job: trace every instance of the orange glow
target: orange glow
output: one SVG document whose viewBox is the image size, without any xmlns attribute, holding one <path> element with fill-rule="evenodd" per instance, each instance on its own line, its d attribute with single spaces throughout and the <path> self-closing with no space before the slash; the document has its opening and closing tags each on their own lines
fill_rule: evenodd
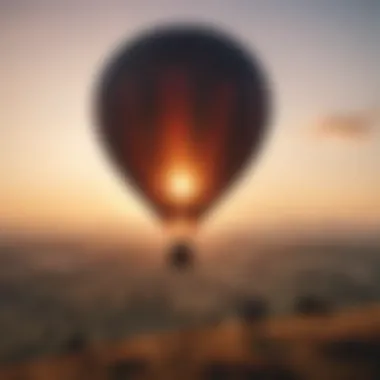
<svg viewBox="0 0 380 380">
<path fill-rule="evenodd" d="M 171 199 L 182 204 L 183 203 L 187 203 L 195 199 L 199 194 L 199 184 L 194 173 L 187 169 L 179 168 L 167 171 L 167 178 L 165 182 L 167 188 L 167 192 Z"/>
<path fill-rule="evenodd" d="M 179 218 L 169 222 L 165 224 L 165 229 L 167 234 L 170 238 L 170 240 L 175 241 L 173 240 L 193 239 L 197 231 L 197 224 L 192 222 L 192 221 L 185 218 Z"/>
</svg>

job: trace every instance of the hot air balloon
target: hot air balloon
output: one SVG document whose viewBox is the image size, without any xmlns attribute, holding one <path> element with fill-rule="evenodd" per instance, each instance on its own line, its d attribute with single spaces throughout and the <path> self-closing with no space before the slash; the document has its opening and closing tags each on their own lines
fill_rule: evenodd
<svg viewBox="0 0 380 380">
<path fill-rule="evenodd" d="M 185 241 L 189 240 L 207 213 L 234 181 L 251 157 L 256 157 L 265 134 L 269 113 L 269 96 L 267 83 L 257 59 L 229 37 L 213 28 L 194 26 L 166 26 L 153 30 L 122 46 L 113 56 L 103 72 L 96 97 L 96 116 L 100 134 L 111 157 L 118 167 L 126 180 L 137 188 L 166 227 L 185 227 Z M 185 256 L 182 242 L 172 250 L 173 255 Z"/>
</svg>

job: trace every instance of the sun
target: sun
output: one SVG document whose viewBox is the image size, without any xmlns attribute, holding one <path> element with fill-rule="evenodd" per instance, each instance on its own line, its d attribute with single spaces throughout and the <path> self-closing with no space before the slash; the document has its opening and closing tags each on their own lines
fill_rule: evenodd
<svg viewBox="0 0 380 380">
<path fill-rule="evenodd" d="M 192 171 L 188 169 L 183 168 L 179 168 L 169 171 L 167 174 L 167 190 L 168 194 L 173 201 L 180 203 L 187 203 L 195 199 L 198 194 L 199 187 L 197 181 L 196 177 Z"/>
</svg>

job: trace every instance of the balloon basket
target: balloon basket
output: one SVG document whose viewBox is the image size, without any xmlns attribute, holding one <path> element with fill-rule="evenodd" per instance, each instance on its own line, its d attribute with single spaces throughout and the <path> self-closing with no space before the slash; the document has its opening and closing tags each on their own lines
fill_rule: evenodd
<svg viewBox="0 0 380 380">
<path fill-rule="evenodd" d="M 191 243 L 187 241 L 181 240 L 173 243 L 169 248 L 167 254 L 167 258 L 169 267 L 176 270 L 181 271 L 191 270 L 194 266 L 195 258 L 194 249 Z"/>
</svg>

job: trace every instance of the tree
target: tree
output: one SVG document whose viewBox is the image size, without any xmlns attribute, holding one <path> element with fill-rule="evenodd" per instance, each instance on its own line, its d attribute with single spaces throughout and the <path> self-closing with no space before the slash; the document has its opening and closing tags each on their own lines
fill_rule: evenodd
<svg viewBox="0 0 380 380">
<path fill-rule="evenodd" d="M 249 323 L 262 321 L 268 317 L 269 313 L 269 308 L 267 303 L 265 299 L 259 296 L 254 296 L 241 300 L 238 308 L 239 314 L 244 321 Z"/>
<path fill-rule="evenodd" d="M 324 315 L 328 314 L 331 310 L 331 308 L 327 300 L 321 297 L 315 295 L 309 294 L 307 295 L 303 295 L 296 298 L 294 308 L 295 313 L 301 315 L 307 316 L 318 315 Z"/>
</svg>

